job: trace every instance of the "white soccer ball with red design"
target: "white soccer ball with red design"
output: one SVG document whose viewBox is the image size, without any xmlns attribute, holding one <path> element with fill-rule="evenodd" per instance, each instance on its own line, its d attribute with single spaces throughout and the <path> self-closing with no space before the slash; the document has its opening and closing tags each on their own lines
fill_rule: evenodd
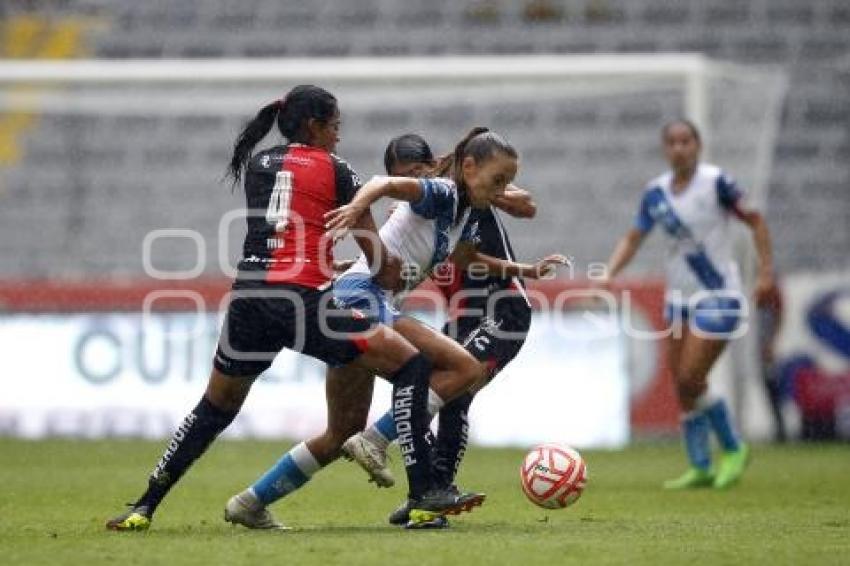
<svg viewBox="0 0 850 566">
<path fill-rule="evenodd" d="M 549 509 L 557 509 L 567 507 L 580 498 L 587 481 L 587 469 L 584 460 L 577 451 L 565 445 L 551 444 L 543 444 L 532 449 L 526 456 L 520 470 L 522 488 L 527 498 L 537 505 Z"/>
</svg>

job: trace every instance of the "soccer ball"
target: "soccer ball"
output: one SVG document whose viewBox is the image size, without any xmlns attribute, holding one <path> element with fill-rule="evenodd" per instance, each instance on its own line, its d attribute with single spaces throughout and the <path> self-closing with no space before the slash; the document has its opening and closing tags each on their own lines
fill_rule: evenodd
<svg viewBox="0 0 850 566">
<path fill-rule="evenodd" d="M 544 444 L 535 447 L 526 455 L 520 470 L 520 478 L 523 491 L 530 501 L 543 508 L 552 509 L 565 508 L 579 499 L 585 487 L 587 479 L 587 469 L 584 460 L 577 451 L 565 445 L 551 444 Z"/>
</svg>

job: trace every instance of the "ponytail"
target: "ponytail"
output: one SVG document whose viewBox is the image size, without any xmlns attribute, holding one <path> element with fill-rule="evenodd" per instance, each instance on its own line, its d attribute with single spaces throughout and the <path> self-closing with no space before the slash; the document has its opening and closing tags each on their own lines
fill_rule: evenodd
<svg viewBox="0 0 850 566">
<path fill-rule="evenodd" d="M 232 178 L 234 186 L 240 181 L 244 167 L 250 158 L 257 143 L 265 137 L 271 129 L 283 106 L 283 102 L 279 100 L 263 107 L 252 120 L 245 127 L 237 138 L 227 173 Z"/>
<path fill-rule="evenodd" d="M 438 158 L 435 166 L 428 172 L 428 176 L 433 177 L 450 177 L 458 181 L 459 186 L 462 182 L 461 168 L 467 144 L 476 136 L 489 131 L 489 128 L 477 126 L 471 129 L 466 135 L 455 147 L 452 153 L 444 155 Z"/>
<path fill-rule="evenodd" d="M 429 171 L 429 177 L 450 177 L 455 180 L 460 188 L 463 184 L 462 173 L 463 160 L 467 157 L 472 157 L 476 163 L 482 163 L 498 152 L 517 159 L 518 154 L 514 147 L 498 134 L 485 127 L 478 126 L 471 129 L 457 145 L 452 153 L 438 158 L 436 166 Z"/>
<path fill-rule="evenodd" d="M 268 133 L 276 121 L 279 130 L 289 143 L 308 143 L 306 125 L 309 119 L 329 121 L 337 111 L 337 100 L 331 93 L 320 87 L 311 85 L 299 85 L 290 90 L 284 98 L 264 106 L 246 126 L 237 138 L 226 175 L 231 177 L 234 185 L 240 181 L 245 167 L 251 157 L 255 147 Z"/>
<path fill-rule="evenodd" d="M 455 181 L 460 197 L 459 210 L 466 208 L 469 203 L 469 199 L 462 172 L 463 162 L 466 157 L 472 157 L 476 164 L 480 164 L 497 153 L 501 153 L 515 159 L 519 156 L 514 147 L 499 135 L 485 127 L 478 126 L 471 129 L 457 145 L 452 153 L 445 155 L 438 159 L 436 165 L 428 172 L 427 177 L 448 177 Z M 458 220 L 462 217 L 458 213 Z"/>
</svg>

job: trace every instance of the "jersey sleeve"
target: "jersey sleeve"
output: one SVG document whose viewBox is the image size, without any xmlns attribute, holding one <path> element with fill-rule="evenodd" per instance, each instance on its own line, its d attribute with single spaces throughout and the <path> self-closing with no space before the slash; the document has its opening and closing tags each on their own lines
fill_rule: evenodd
<svg viewBox="0 0 850 566">
<path fill-rule="evenodd" d="M 730 177 L 722 172 L 718 177 L 716 183 L 716 187 L 718 202 L 723 209 L 728 210 L 732 210 L 741 200 L 743 196 L 743 192 L 738 186 L 736 182 Z"/>
<path fill-rule="evenodd" d="M 336 195 L 338 207 L 344 205 L 350 202 L 362 185 L 359 177 L 355 170 L 344 160 L 334 155 L 334 160 L 336 184 Z"/>
<path fill-rule="evenodd" d="M 444 179 L 428 179 L 426 178 L 419 181 L 422 189 L 422 196 L 418 201 L 411 203 L 411 210 L 418 215 L 426 219 L 432 220 L 440 216 L 447 216 L 451 219 L 454 215 L 457 204 L 457 191 L 455 185 L 451 181 Z"/>
<path fill-rule="evenodd" d="M 638 212 L 634 222 L 634 227 L 643 234 L 649 233 L 653 228 L 655 221 L 650 211 L 653 200 L 652 195 L 653 195 L 652 191 L 646 191 L 643 196 L 640 203 Z"/>
</svg>

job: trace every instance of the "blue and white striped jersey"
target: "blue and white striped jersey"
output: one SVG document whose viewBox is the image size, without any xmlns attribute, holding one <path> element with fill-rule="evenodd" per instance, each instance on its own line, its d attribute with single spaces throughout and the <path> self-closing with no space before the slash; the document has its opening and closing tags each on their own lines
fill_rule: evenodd
<svg viewBox="0 0 850 566">
<path fill-rule="evenodd" d="M 469 206 L 459 212 L 459 197 L 455 183 L 449 179 L 439 178 L 430 179 L 424 178 L 419 180 L 422 188 L 422 198 L 415 203 L 400 202 L 378 233 L 390 253 L 400 258 L 405 266 L 406 289 L 412 289 L 427 277 L 435 266 L 443 261 L 451 254 L 458 242 L 472 240 L 475 236 L 470 229 L 476 225 L 466 223 L 470 213 Z M 369 267 L 365 257 L 362 253 L 357 261 L 345 274 L 356 273 L 369 273 Z"/>
<path fill-rule="evenodd" d="M 636 228 L 646 235 L 658 223 L 672 240 L 666 262 L 667 303 L 684 305 L 697 292 L 709 290 L 742 291 L 738 266 L 733 256 L 732 233 L 730 226 L 730 213 L 743 195 L 734 181 L 717 166 L 700 163 L 689 185 L 682 191 L 674 193 L 671 188 L 673 174 L 669 171 L 652 180 L 645 190 L 635 222 Z"/>
</svg>

